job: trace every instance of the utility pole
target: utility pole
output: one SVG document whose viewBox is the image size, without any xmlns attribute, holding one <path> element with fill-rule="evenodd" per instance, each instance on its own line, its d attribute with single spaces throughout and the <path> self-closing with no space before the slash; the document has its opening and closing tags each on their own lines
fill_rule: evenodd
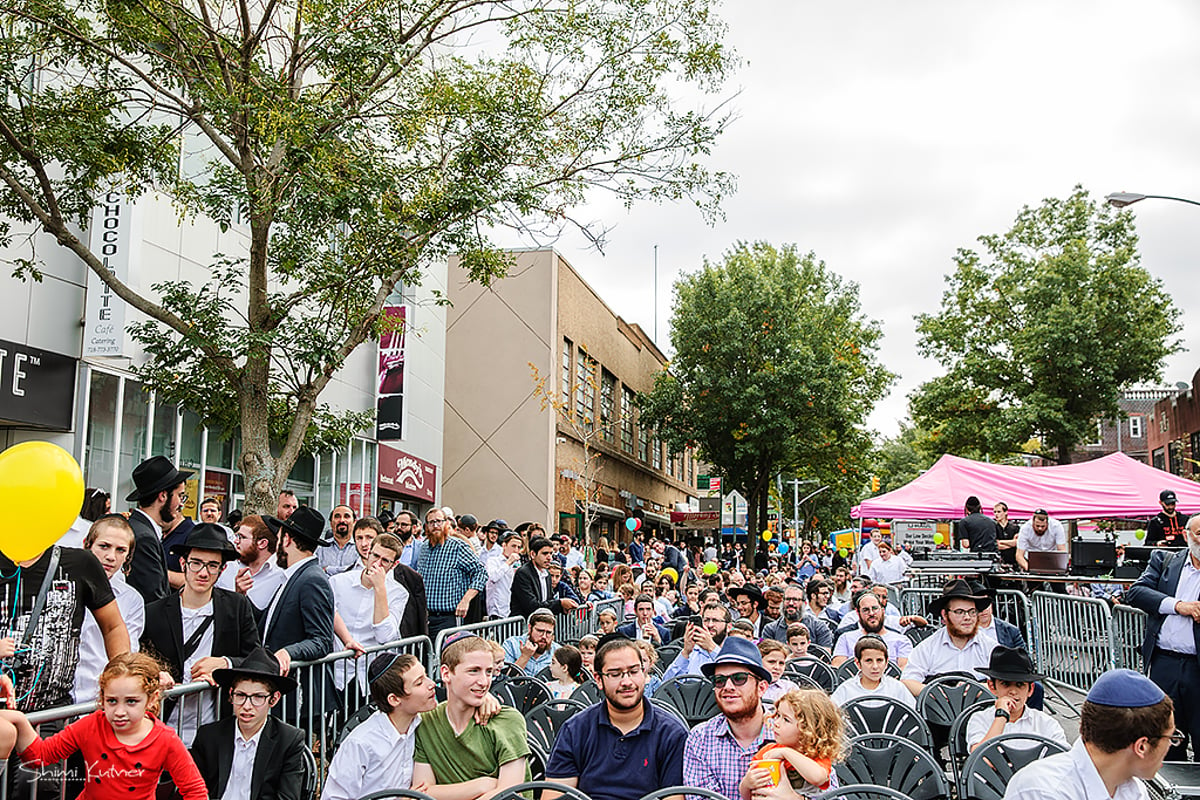
<svg viewBox="0 0 1200 800">
<path fill-rule="evenodd" d="M 804 480 L 796 479 L 789 481 L 793 488 L 793 504 L 794 508 L 793 521 L 793 529 L 798 539 L 800 533 L 799 518 L 799 506 L 800 504 L 798 491 L 801 484 L 818 483 L 816 479 L 808 479 Z"/>
</svg>

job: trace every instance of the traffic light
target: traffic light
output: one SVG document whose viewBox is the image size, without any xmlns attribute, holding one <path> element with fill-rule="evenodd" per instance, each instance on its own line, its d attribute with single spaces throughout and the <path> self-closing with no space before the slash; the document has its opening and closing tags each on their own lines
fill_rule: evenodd
<svg viewBox="0 0 1200 800">
<path fill-rule="evenodd" d="M 873 474 L 870 479 L 871 491 L 874 492 L 878 492 L 880 488 L 880 481 L 878 477 Z"/>
</svg>

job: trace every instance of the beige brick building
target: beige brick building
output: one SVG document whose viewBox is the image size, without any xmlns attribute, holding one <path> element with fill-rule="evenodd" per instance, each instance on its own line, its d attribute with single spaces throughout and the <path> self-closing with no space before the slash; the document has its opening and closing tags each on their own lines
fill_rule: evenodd
<svg viewBox="0 0 1200 800">
<path fill-rule="evenodd" d="M 584 496 L 576 476 L 585 473 L 583 440 L 596 453 L 588 503 L 595 517 L 591 535 L 628 540 L 623 521 L 629 510 L 642 508 L 650 531 L 667 527 L 675 503 L 685 503 L 696 496 L 697 465 L 691 453 L 671 455 L 649 432 L 640 429 L 632 402 L 637 392 L 649 390 L 667 360 L 641 328 L 618 317 L 561 256 L 552 250 L 514 251 L 515 264 L 507 277 L 486 288 L 469 281 L 455 259 L 451 259 L 447 293 L 453 305 L 447 316 L 443 497 L 456 513 L 472 512 L 482 520 L 501 517 L 513 526 L 524 520 L 541 521 L 549 530 L 566 529 L 578 535 Z M 545 407 L 534 371 L 558 407 Z"/>
</svg>

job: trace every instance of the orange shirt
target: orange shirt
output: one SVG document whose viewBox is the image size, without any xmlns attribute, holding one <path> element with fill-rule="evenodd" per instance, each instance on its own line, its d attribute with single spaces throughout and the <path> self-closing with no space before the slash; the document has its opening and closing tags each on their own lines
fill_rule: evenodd
<svg viewBox="0 0 1200 800">
<path fill-rule="evenodd" d="M 778 743 L 772 742 L 763 746 L 755 755 L 754 759 L 768 759 L 777 757 L 771 755 L 771 751 L 786 746 Z M 829 758 L 820 758 L 808 756 L 810 758 L 828 772 L 832 771 L 832 760 Z M 782 765 L 785 771 L 794 773 L 795 769 L 788 760 L 784 760 Z M 815 787 L 818 790 L 824 790 L 830 788 L 830 780 L 828 777 L 822 785 Z M 797 787 L 793 786 L 798 792 L 801 790 Z"/>
</svg>

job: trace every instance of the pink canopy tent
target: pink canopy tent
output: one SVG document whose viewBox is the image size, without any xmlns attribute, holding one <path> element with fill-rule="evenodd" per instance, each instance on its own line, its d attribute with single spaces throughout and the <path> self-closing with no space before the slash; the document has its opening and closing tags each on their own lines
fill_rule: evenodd
<svg viewBox="0 0 1200 800">
<path fill-rule="evenodd" d="M 1161 511 L 1158 501 L 1160 491 L 1171 488 L 1177 493 L 1179 510 L 1189 514 L 1200 512 L 1200 484 L 1148 466 L 1119 452 L 1095 460 L 1067 465 L 1036 468 L 989 464 L 945 454 L 927 471 L 900 489 L 866 500 L 852 510 L 853 518 L 954 519 L 962 517 L 964 501 L 973 494 L 979 498 L 986 514 L 996 502 L 1005 501 L 1013 518 L 1028 518 L 1037 508 L 1043 508 L 1056 518 L 1149 517 Z"/>
</svg>

